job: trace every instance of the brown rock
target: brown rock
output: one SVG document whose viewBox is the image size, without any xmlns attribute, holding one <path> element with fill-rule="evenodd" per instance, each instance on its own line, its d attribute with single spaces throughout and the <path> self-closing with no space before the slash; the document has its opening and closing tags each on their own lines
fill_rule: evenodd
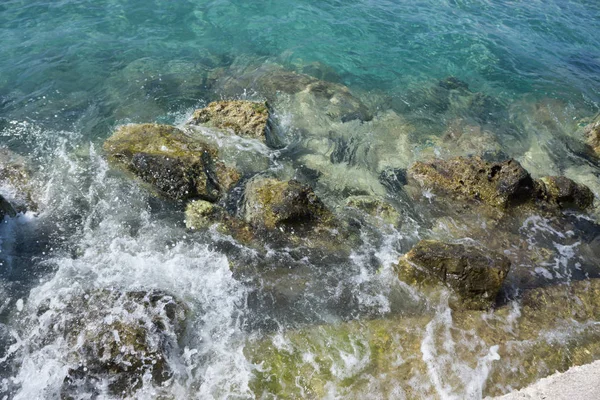
<svg viewBox="0 0 600 400">
<path fill-rule="evenodd" d="M 461 244 L 451 244 L 429 240 L 421 240 L 402 258 L 397 268 L 400 279 L 408 283 L 420 286 L 430 286 L 442 283 L 453 289 L 458 296 L 463 307 L 470 309 L 486 309 L 493 305 L 498 292 L 510 268 L 510 261 L 503 255 L 478 248 Z"/>
<path fill-rule="evenodd" d="M 468 200 L 478 200 L 493 206 L 504 208 L 526 202 L 532 198 L 535 190 L 535 184 L 528 172 L 516 161 L 512 159 L 501 162 L 487 162 L 478 157 L 457 157 L 447 160 L 436 159 L 430 162 L 416 162 L 409 170 L 409 176 L 421 185 L 434 191 L 450 193 Z"/>
<path fill-rule="evenodd" d="M 267 133 L 270 129 L 269 118 L 269 110 L 266 102 L 258 102 L 234 100 L 235 101 L 219 101 L 210 103 L 207 107 L 195 111 L 192 118 L 192 122 L 196 124 L 208 124 L 213 127 L 232 130 L 235 134 L 240 136 L 259 139 L 265 142 Z"/>
</svg>

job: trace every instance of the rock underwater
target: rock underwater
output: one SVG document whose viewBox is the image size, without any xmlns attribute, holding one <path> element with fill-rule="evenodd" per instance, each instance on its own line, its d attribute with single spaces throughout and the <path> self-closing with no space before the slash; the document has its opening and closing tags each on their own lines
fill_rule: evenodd
<svg viewBox="0 0 600 400">
<path fill-rule="evenodd" d="M 470 245 L 445 243 L 431 240 L 421 240 L 402 258 L 397 266 L 398 276 L 404 282 L 416 285 L 421 288 L 441 284 L 448 285 L 458 296 L 460 301 L 458 305 L 450 304 L 455 308 L 478 309 L 489 309 L 494 303 L 497 295 L 509 271 L 511 263 L 506 256 L 484 249 Z"/>
<path fill-rule="evenodd" d="M 600 319 L 600 280 L 594 279 L 532 290 L 525 293 L 517 313 L 514 305 L 503 306 L 492 313 L 477 311 L 456 311 L 415 317 L 366 320 L 307 327 L 252 341 L 246 346 L 245 355 L 257 365 L 251 387 L 256 397 L 303 398 L 324 398 L 334 387 L 336 396 L 354 399 L 374 397 L 420 399 L 426 396 L 434 399 L 443 398 L 438 390 L 443 384 L 443 392 L 456 397 L 498 395 L 524 386 L 547 375 L 589 362 L 600 357 L 600 327 L 592 321 Z M 473 375 L 482 380 L 473 386 Z M 569 328 L 574 320 L 580 328 Z"/>
</svg>

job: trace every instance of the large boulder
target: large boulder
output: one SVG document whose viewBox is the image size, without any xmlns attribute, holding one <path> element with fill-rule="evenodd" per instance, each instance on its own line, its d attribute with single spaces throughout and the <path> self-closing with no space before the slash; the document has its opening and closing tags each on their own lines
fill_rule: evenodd
<svg viewBox="0 0 600 400">
<path fill-rule="evenodd" d="M 283 181 L 273 178 L 258 176 L 246 183 L 244 205 L 244 219 L 250 224 L 256 227 L 263 227 L 270 230 L 280 227 L 303 228 L 317 222 L 326 223 L 332 219 L 332 215 L 310 187 L 295 180 Z"/>
<path fill-rule="evenodd" d="M 217 148 L 201 140 L 187 135 L 179 129 L 169 125 L 149 124 L 130 124 L 118 128 L 112 136 L 105 141 L 104 148 L 112 162 L 135 175 L 165 196 L 177 200 L 199 198 L 215 202 L 241 177 L 234 168 L 226 165 L 218 158 L 219 154 Z"/>
<path fill-rule="evenodd" d="M 511 159 L 503 162 L 486 162 L 480 157 L 474 157 L 458 157 L 447 160 L 437 159 L 430 162 L 416 162 L 409 170 L 409 175 L 422 186 L 437 191 L 441 191 L 470 200 L 478 200 L 493 206 L 505 208 L 525 202 L 532 198 L 532 194 L 535 190 L 535 183 L 527 171 L 516 161 Z"/>
<path fill-rule="evenodd" d="M 204 124 L 218 128 L 230 130 L 235 134 L 244 137 L 258 139 L 265 142 L 271 128 L 269 120 L 269 110 L 266 102 L 256 102 L 248 101 L 234 100 L 232 101 L 219 101 L 210 103 L 207 107 L 196 110 L 193 114 L 191 122 L 195 124 Z"/>
<path fill-rule="evenodd" d="M 458 296 L 462 307 L 470 309 L 486 309 L 492 306 L 505 278 L 509 271 L 511 263 L 506 256 L 476 247 L 462 244 L 452 244 L 429 240 L 421 240 L 401 259 L 397 267 L 398 275 L 401 280 L 421 287 L 441 284 L 448 285 Z"/>
<path fill-rule="evenodd" d="M 446 160 L 436 159 L 429 162 L 416 162 L 408 171 L 409 178 L 418 183 L 422 188 L 439 193 L 449 194 L 462 200 L 472 200 L 503 209 L 508 209 L 522 205 L 527 205 L 550 211 L 555 211 L 563 209 L 571 209 L 584 210 L 592 206 L 594 199 L 594 194 L 588 187 L 563 176 L 553 176 L 535 179 L 515 160 L 511 159 L 500 162 L 486 161 L 478 156 L 473 157 L 457 157 Z"/>
</svg>

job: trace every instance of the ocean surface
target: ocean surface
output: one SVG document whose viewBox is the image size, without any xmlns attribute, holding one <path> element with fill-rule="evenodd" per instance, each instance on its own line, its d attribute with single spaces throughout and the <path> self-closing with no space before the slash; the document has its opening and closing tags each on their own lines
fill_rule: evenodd
<svg viewBox="0 0 600 400">
<path fill-rule="evenodd" d="M 486 98 L 480 118 L 481 129 L 494 131 L 502 154 L 519 160 L 534 177 L 563 174 L 587 185 L 600 197 L 600 165 L 585 154 L 574 132 L 600 109 L 600 2 L 593 0 L 363 0 L 359 1 L 125 0 L 3 0 L 0 4 L 0 145 L 27 158 L 32 166 L 40 207 L 6 219 L 1 229 L 0 304 L 0 399 L 120 398 L 97 388 L 82 387 L 71 397 L 63 397 L 64 380 L 74 363 L 67 355 L 73 344 L 60 337 L 77 313 L 71 302 L 95 290 L 161 290 L 183 301 L 189 309 L 185 338 L 179 341 L 170 384 L 159 389 L 147 380 L 132 398 L 235 399 L 258 397 L 251 382 L 258 365 L 243 352 L 249 340 L 284 340 L 285 332 L 306 327 L 399 315 L 414 306 L 408 300 L 398 303 L 393 294 L 401 284 L 390 278 L 389 268 L 433 225 L 418 209 L 404 213 L 401 228 L 363 229 L 363 244 L 346 259 L 311 258 L 291 261 L 296 271 L 283 285 L 306 285 L 310 289 L 292 295 L 284 308 L 275 305 L 253 285 L 254 279 L 231 272 L 231 260 L 282 265 L 292 256 L 281 248 L 262 258 L 233 240 L 226 246 L 213 244 L 222 239 L 216 231 L 191 232 L 185 229 L 183 206 L 153 196 L 144 186 L 115 172 L 105 160 L 101 145 L 121 124 L 151 122 L 182 124 L 196 108 L 232 95 L 215 81 L 269 64 L 345 86 L 368 106 L 375 122 L 338 124 L 337 150 L 326 157 L 353 168 L 350 180 L 370 179 L 356 171 L 379 172 L 396 155 L 393 150 L 376 153 L 402 126 L 390 112 L 411 124 L 411 151 L 397 157 L 412 161 L 422 153 L 450 155 L 434 141 L 459 118 L 469 118 L 459 106 L 442 106 L 429 99 L 437 82 L 452 76 Z M 546 265 L 521 265 L 537 281 L 565 283 L 586 276 L 598 276 L 600 232 L 584 218 L 562 232 L 533 217 L 519 231 L 531 245 L 546 245 L 555 251 Z M 304 167 L 326 175 L 327 167 L 305 157 L 302 132 L 328 132 L 322 120 L 295 122 L 293 103 L 274 103 L 281 131 L 293 146 L 265 153 L 273 170 Z M 414 392 L 430 398 L 482 398 L 488 370 L 465 362 L 460 369 L 460 386 L 436 384 L 435 368 L 411 381 Z M 327 203 L 346 190 L 335 187 L 350 173 L 335 169 L 330 178 L 312 182 Z M 331 381 L 326 398 L 345 398 L 344 385 Z M 388 392 L 372 387 L 373 398 L 404 397 L 404 391 Z M 426 357 L 429 367 L 436 363 L 425 339 L 416 357 Z M 359 357 L 345 362 L 348 375 L 366 361 Z M 440 311 L 435 323 L 448 323 L 449 313 Z M 235 96 L 260 99 L 262 94 L 249 91 Z M 82 324 L 101 324 L 90 312 Z M 55 310 L 42 319 L 40 308 Z M 358 152 L 345 149 L 359 140 Z M 317 176 L 302 172 L 308 181 Z M 402 213 L 403 201 L 394 204 Z"/>
</svg>

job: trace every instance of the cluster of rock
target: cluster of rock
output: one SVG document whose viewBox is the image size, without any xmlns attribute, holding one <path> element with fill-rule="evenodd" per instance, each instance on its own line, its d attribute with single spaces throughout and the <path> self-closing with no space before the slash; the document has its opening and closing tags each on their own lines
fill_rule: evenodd
<svg viewBox="0 0 600 400">
<path fill-rule="evenodd" d="M 355 127 L 392 122 L 396 126 L 409 126 L 396 114 L 372 116 L 367 106 L 344 86 L 267 64 L 259 68 L 247 68 L 214 77 L 212 88 L 233 97 L 250 88 L 270 101 L 231 100 L 213 102 L 194 112 L 189 122 L 179 127 L 157 124 L 130 124 L 119 127 L 103 145 L 111 164 L 144 183 L 152 193 L 185 206 L 185 224 L 189 230 L 215 230 L 260 251 L 269 246 L 317 248 L 319 256 L 338 252 L 347 256 L 360 239 L 351 228 L 366 221 L 379 229 L 400 226 L 403 216 L 397 200 L 403 196 L 426 208 L 434 195 L 442 199 L 442 210 L 460 210 L 458 214 L 482 214 L 499 227 L 504 221 L 541 213 L 559 218 L 565 210 L 584 212 L 594 205 L 594 193 L 586 186 L 561 175 L 536 179 L 516 160 L 498 156 L 500 146 L 493 147 L 493 161 L 482 154 L 412 162 L 408 168 L 379 160 L 376 171 L 367 171 L 364 176 L 380 178 L 353 189 L 331 190 L 339 196 L 338 208 L 318 196 L 319 189 L 288 170 L 268 170 L 268 161 L 249 169 L 221 138 L 232 138 L 270 152 L 283 146 L 269 105 L 286 97 L 303 117 L 320 108 L 327 123 Z M 68 304 L 73 319 L 61 322 L 65 341 L 73 346 L 67 362 L 78 367 L 69 370 L 62 389 L 64 399 L 84 390 L 93 391 L 98 381 L 107 381 L 110 394 L 132 393 L 141 386 L 144 374 L 159 386 L 171 380 L 173 373 L 167 361 L 185 326 L 186 307 L 174 297 L 162 292 L 122 292 L 102 290 L 88 293 Z M 482 320 L 482 311 L 499 306 L 497 299 L 510 272 L 512 259 L 483 237 L 468 241 L 461 236 L 445 240 L 429 238 L 418 241 L 393 267 L 398 279 L 428 293 L 451 292 L 450 306 L 459 312 L 459 325 L 472 326 L 483 336 L 499 331 L 473 321 L 473 315 Z M 319 385 L 335 378 L 327 376 L 329 352 L 310 341 L 321 328 L 334 339 L 359 334 L 358 325 L 350 323 L 339 326 L 311 328 L 289 334 L 297 352 L 288 354 L 263 342 L 248 347 L 248 358 L 265 362 L 264 372 L 258 373 L 253 389 L 257 396 L 297 397 L 297 385 L 280 383 L 299 372 L 305 396 L 323 397 L 325 388 Z M 482 126 L 504 120 L 506 110 L 488 95 L 471 92 L 465 83 L 450 77 L 433 86 L 436 113 L 441 116 L 459 103 L 465 103 L 465 120 L 453 121 L 441 140 L 455 141 L 481 153 L 494 136 L 489 130 L 472 128 L 473 119 Z M 358 164 L 356 153 L 369 150 L 370 142 L 354 136 L 347 140 L 331 131 L 327 140 L 337 145 L 321 150 L 322 141 L 316 139 L 306 146 L 315 151 L 301 167 L 321 178 L 327 170 L 311 166 L 325 160 L 332 169 L 339 166 L 342 176 Z M 510 340 L 527 340 L 545 328 L 559 326 L 558 317 L 535 328 L 537 316 L 533 310 L 560 289 L 549 288 L 525 294 L 525 308 L 518 322 L 523 332 L 501 334 L 505 353 L 516 360 L 531 357 L 532 351 L 520 354 L 509 346 Z M 400 351 L 399 343 L 386 336 L 395 329 L 396 320 L 367 321 L 369 333 L 364 345 L 373 350 L 379 373 L 391 371 L 390 351 Z M 422 337 L 403 328 L 401 345 L 417 354 Z M 298 343 L 309 343 L 310 349 L 320 351 L 316 371 L 301 360 L 304 350 Z M 600 153 L 598 121 L 586 127 L 587 142 L 596 153 Z M 413 359 L 388 377 L 399 380 L 408 379 L 411 368 L 426 368 Z M 598 281 L 591 281 L 594 297 L 579 284 L 572 289 L 588 303 L 595 306 Z M 11 217 L 21 209 L 0 197 L 0 211 Z M 415 325 L 423 333 L 427 318 L 415 318 L 403 326 Z M 54 319 L 60 311 L 40 310 L 37 315 Z M 110 306 L 118 303 L 123 312 L 115 316 Z M 507 317 L 508 307 L 498 307 L 497 314 Z M 8 174 L 0 169 L 0 180 L 22 172 Z M 478 229 L 465 218 L 464 223 L 475 233 Z M 349 344 L 335 342 L 335 348 L 345 349 Z M 102 321 L 99 325 L 86 326 L 88 320 Z M 585 308 L 585 318 L 595 313 Z M 373 144 L 383 149 L 387 143 Z"/>
</svg>

